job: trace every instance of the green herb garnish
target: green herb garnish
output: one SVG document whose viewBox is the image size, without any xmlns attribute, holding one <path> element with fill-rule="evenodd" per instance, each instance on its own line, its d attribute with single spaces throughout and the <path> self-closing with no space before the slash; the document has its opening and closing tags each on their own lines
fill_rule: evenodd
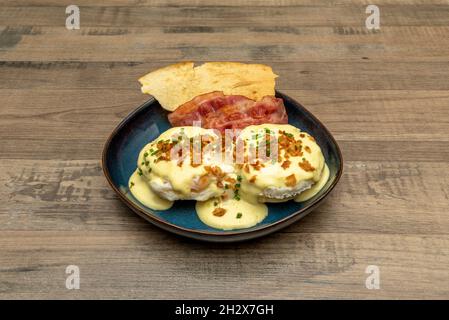
<svg viewBox="0 0 449 320">
<path fill-rule="evenodd" d="M 240 212 L 238 212 L 236 216 L 237 219 L 240 219 L 242 217 L 242 213 Z"/>
<path fill-rule="evenodd" d="M 234 199 L 239 201 L 240 199 L 239 190 L 237 189 L 235 190 L 234 191 L 234 198 L 233 196 Z"/>
</svg>

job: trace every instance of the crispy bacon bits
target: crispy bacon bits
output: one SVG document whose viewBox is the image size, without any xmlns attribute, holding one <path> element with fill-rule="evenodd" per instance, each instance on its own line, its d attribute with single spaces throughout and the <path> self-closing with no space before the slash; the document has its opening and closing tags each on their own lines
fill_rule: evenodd
<svg viewBox="0 0 449 320">
<path fill-rule="evenodd" d="M 294 187 L 296 184 L 297 183 L 296 178 L 294 174 L 289 175 L 291 176 L 286 177 L 286 178 L 285 182 L 286 186 L 290 187 Z"/>
<path fill-rule="evenodd" d="M 194 191 L 198 192 L 203 190 L 209 185 L 210 181 L 210 177 L 207 175 L 202 175 L 199 179 L 197 183 L 190 189 L 193 191 Z"/>
<path fill-rule="evenodd" d="M 219 217 L 223 216 L 226 212 L 226 209 L 222 208 L 215 208 L 212 213 L 214 214 L 212 215 Z"/>
<path fill-rule="evenodd" d="M 258 160 L 257 159 L 256 163 L 250 165 L 255 169 L 253 170 L 255 170 L 259 171 L 261 167 L 265 166 Z"/>
<path fill-rule="evenodd" d="M 230 177 L 226 177 L 224 180 L 227 182 L 231 184 L 235 184 L 236 182 L 236 180 Z"/>
<path fill-rule="evenodd" d="M 157 157 L 154 161 L 156 163 L 160 161 L 168 161 L 172 160 L 171 157 L 172 150 L 175 146 L 179 148 L 176 153 L 179 158 L 177 164 L 180 168 L 182 166 L 185 160 L 189 160 L 190 157 L 190 165 L 193 167 L 197 167 L 202 164 L 203 157 L 202 150 L 208 145 L 214 141 L 213 137 L 209 135 L 201 135 L 194 138 L 192 137 L 188 138 L 182 133 L 177 137 L 173 137 L 172 139 L 160 140 L 152 144 L 152 148 L 144 154 L 145 160 L 149 155 Z M 194 147 L 194 141 L 201 141 L 201 148 Z M 189 150 L 183 150 L 187 147 L 189 147 Z M 187 146 L 186 143 L 190 143 Z"/>
<path fill-rule="evenodd" d="M 281 166 L 284 170 L 288 168 L 289 168 L 289 167 L 291 163 L 291 161 L 287 160 L 283 162 Z"/>
<path fill-rule="evenodd" d="M 302 160 L 303 161 L 298 163 L 299 167 L 301 167 L 304 171 L 309 172 L 311 172 L 315 170 L 315 168 L 311 165 L 309 161 L 303 158 Z"/>
<path fill-rule="evenodd" d="M 202 176 L 215 177 L 217 187 L 227 189 L 232 188 L 230 189 L 235 189 L 236 181 L 236 180 L 230 177 L 228 177 L 226 173 L 218 166 L 204 166 L 205 171 L 207 171 Z M 228 182 L 226 183 L 223 182 Z"/>
<path fill-rule="evenodd" d="M 305 148 L 304 148 L 306 152 L 311 153 L 311 150 L 309 146 L 305 146 Z"/>
<path fill-rule="evenodd" d="M 289 156 L 301 156 L 302 154 L 302 141 L 300 140 L 295 140 L 294 135 L 290 133 L 286 133 L 285 131 L 279 131 L 280 134 L 278 138 L 278 153 L 279 155 L 281 150 L 284 150 L 284 156 L 288 155 Z"/>
<path fill-rule="evenodd" d="M 226 175 L 225 174 L 220 167 L 216 166 L 205 166 L 204 169 L 205 169 L 207 173 L 209 173 L 218 178 L 222 178 Z"/>
</svg>

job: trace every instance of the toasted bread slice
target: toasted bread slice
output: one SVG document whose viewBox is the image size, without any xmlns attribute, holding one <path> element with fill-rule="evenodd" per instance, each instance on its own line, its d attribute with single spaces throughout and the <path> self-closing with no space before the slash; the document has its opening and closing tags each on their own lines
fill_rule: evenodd
<svg viewBox="0 0 449 320">
<path fill-rule="evenodd" d="M 152 72 L 140 78 L 139 81 L 142 85 L 142 92 L 153 95 L 158 100 L 162 107 L 170 111 L 174 110 L 179 106 L 199 95 L 214 91 L 222 91 L 226 95 L 242 95 L 256 101 L 267 95 L 273 96 L 275 93 L 275 79 L 277 75 L 273 73 L 272 68 L 268 66 L 260 64 L 247 64 L 235 62 L 211 62 L 195 67 L 193 62 L 183 62 L 165 67 Z"/>
</svg>

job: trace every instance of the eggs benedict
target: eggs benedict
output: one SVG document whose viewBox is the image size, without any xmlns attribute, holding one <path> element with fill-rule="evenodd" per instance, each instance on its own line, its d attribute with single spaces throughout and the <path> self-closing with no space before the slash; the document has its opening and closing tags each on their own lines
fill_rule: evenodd
<svg viewBox="0 0 449 320">
<path fill-rule="evenodd" d="M 329 177 L 329 172 L 320 148 L 312 136 L 291 125 L 265 124 L 245 127 L 231 143 L 233 151 L 232 163 L 225 161 L 225 143 L 220 135 L 213 130 L 196 127 L 177 127 L 169 129 L 144 147 L 139 154 L 136 172 L 131 177 L 129 181 L 130 192 L 142 203 L 155 210 L 168 210 L 175 200 L 197 200 L 196 209 L 199 219 L 211 227 L 227 230 L 252 227 L 262 221 L 268 214 L 267 202 L 282 202 L 290 200 L 305 201 L 320 191 Z"/>
<path fill-rule="evenodd" d="M 225 165 L 221 160 L 219 147 L 221 148 L 220 137 L 212 130 L 195 127 L 175 127 L 164 132 L 156 139 L 145 146 L 140 152 L 137 163 L 137 174 L 147 180 L 152 191 L 162 198 L 170 201 L 179 200 L 204 200 L 221 195 L 223 191 L 223 179 L 227 178 L 227 174 L 232 174 L 234 170 L 233 166 Z"/>
<path fill-rule="evenodd" d="M 312 136 L 291 125 L 284 125 L 264 124 L 262 125 L 249 126 L 242 130 L 238 139 L 242 139 L 246 147 L 244 152 L 245 158 L 243 164 L 239 166 L 242 177 L 242 194 L 248 194 L 257 197 L 259 202 L 277 202 L 289 200 L 310 188 L 320 180 L 325 164 L 324 157 L 320 148 Z"/>
</svg>

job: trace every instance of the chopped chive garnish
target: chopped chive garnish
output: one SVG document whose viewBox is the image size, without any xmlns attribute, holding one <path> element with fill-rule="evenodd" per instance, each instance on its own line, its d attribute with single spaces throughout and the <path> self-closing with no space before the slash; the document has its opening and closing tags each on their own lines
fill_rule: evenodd
<svg viewBox="0 0 449 320">
<path fill-rule="evenodd" d="M 152 156 L 156 155 L 157 154 L 159 150 L 156 150 L 152 152 L 151 155 Z"/>
<path fill-rule="evenodd" d="M 143 173 L 141 169 L 139 167 L 138 170 L 138 175 L 141 176 L 143 175 Z"/>
<path fill-rule="evenodd" d="M 242 213 L 240 212 L 238 212 L 236 216 L 237 219 L 240 219 L 242 217 Z"/>
<path fill-rule="evenodd" d="M 145 159 L 148 155 L 148 152 L 145 152 L 144 155 Z"/>
</svg>

